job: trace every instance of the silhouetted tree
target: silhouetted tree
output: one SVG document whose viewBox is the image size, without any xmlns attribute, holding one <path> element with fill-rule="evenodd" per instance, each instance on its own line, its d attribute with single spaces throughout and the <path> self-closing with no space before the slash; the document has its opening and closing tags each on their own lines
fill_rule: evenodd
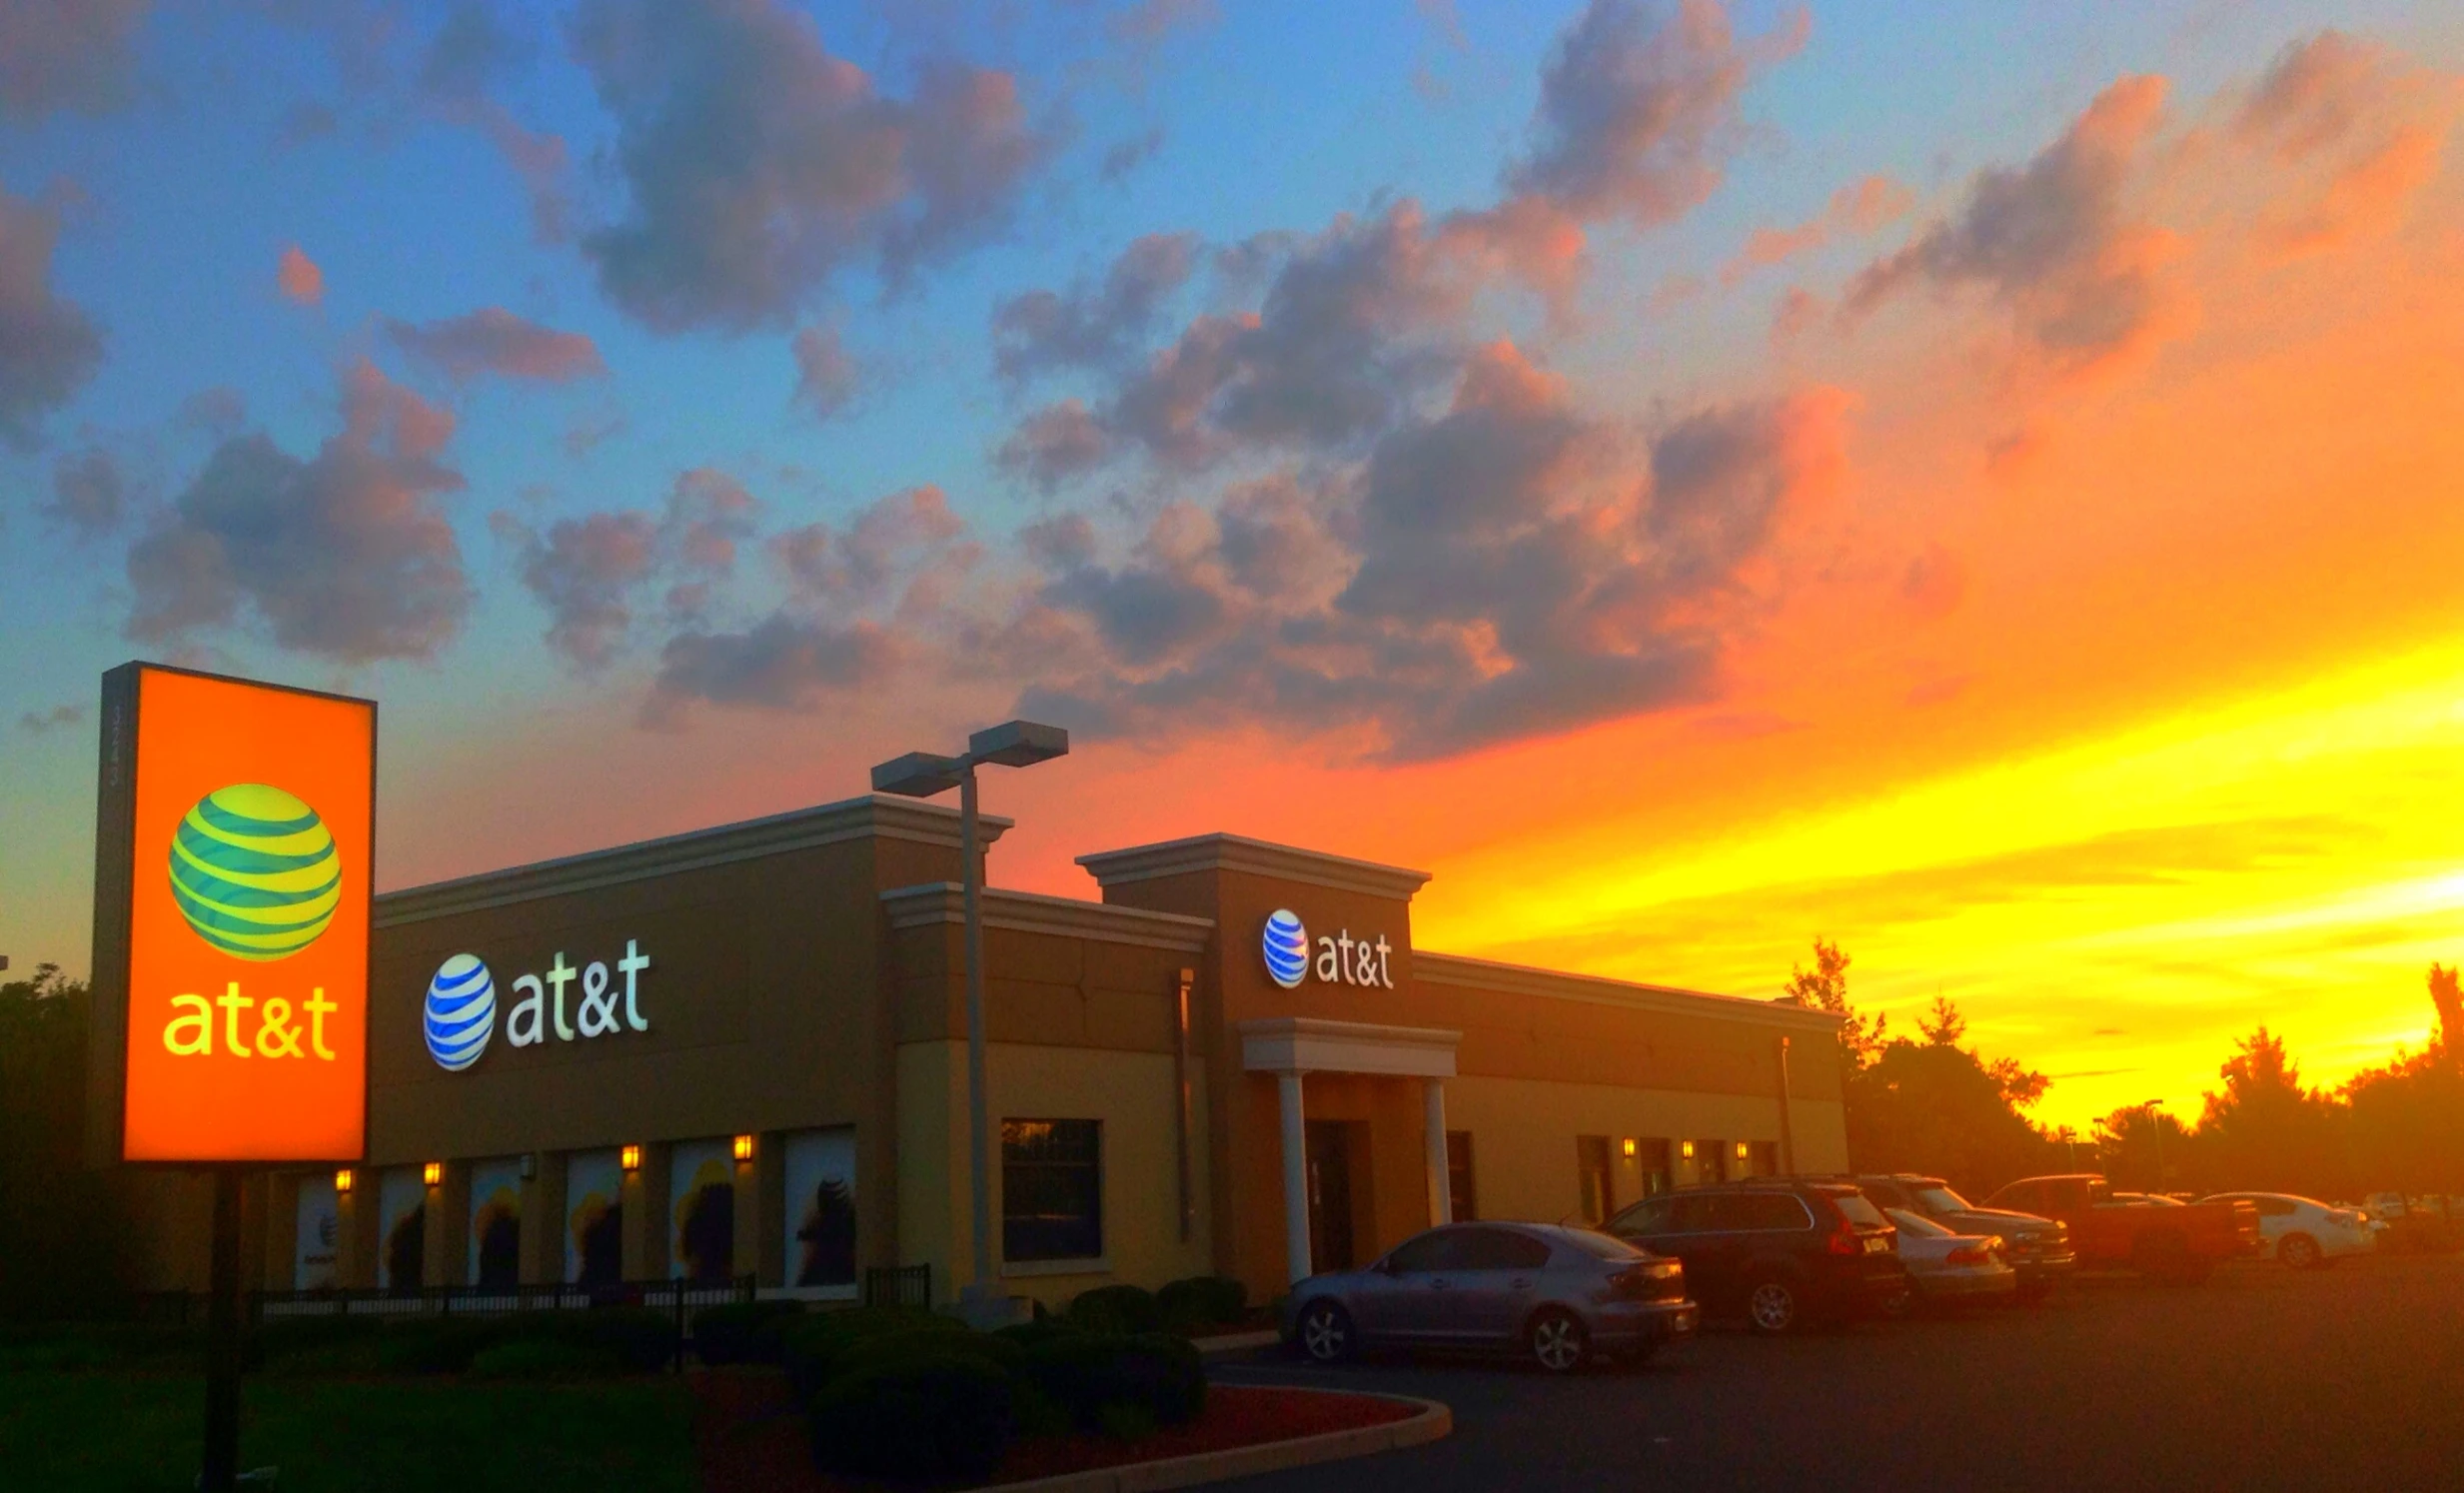
<svg viewBox="0 0 2464 1493">
<path fill-rule="evenodd" d="M 1922 1042 L 1888 1036 L 1886 1016 L 1858 1013 L 1849 999 L 1847 975 L 1851 959 L 1835 941 L 1816 939 L 1814 968 L 1794 967 L 1784 998 L 1841 1015 L 1845 1120 L 1851 1167 L 1865 1171 L 1916 1171 L 1939 1175 L 1963 1190 L 1988 1191 L 2009 1179 L 2045 1169 L 2052 1142 L 2020 1112 L 2041 1098 L 2049 1080 L 2008 1058 L 1988 1060 L 1959 1043 L 1967 1024 L 1953 1002 L 1941 995 L 1918 1024 Z"/>
<path fill-rule="evenodd" d="M 30 979 L 0 983 L 0 1317 L 55 1316 L 89 1310 L 125 1285 L 131 1213 L 117 1177 L 85 1166 L 86 1044 L 90 999 L 85 983 L 62 978 L 57 964 L 41 963 Z"/>
<path fill-rule="evenodd" d="M 1807 1006 L 1841 1015 L 1840 1042 L 1845 1056 L 1851 1069 L 1860 1068 L 1874 1059 L 1885 1039 L 1887 1016 L 1879 1014 L 1869 1019 L 1853 1009 L 1848 1000 L 1847 972 L 1851 960 L 1837 943 L 1817 936 L 1814 943 L 1815 967 L 1811 970 L 1796 964 L 1784 988 L 1784 997 Z"/>
<path fill-rule="evenodd" d="M 2224 1088 L 2207 1092 L 2191 1157 L 2202 1181 L 2240 1188 L 2337 1195 L 2351 1190 L 2351 1179 L 2342 1154 L 2342 1114 L 2330 1095 L 2305 1087 L 2282 1039 L 2262 1025 L 2236 1044 L 2236 1053 L 2218 1068 Z"/>
</svg>

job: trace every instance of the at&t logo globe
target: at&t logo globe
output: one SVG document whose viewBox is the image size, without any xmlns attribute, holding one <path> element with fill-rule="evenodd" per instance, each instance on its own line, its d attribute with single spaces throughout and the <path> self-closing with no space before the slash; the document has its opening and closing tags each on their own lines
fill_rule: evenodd
<svg viewBox="0 0 2464 1493">
<path fill-rule="evenodd" d="M 426 1044 L 433 1058 L 448 1071 L 462 1071 L 476 1062 L 485 1051 L 493 1034 L 496 1017 L 496 988 L 489 967 L 475 955 L 461 952 L 445 960 L 432 979 L 425 995 L 423 1027 Z"/>
<path fill-rule="evenodd" d="M 1270 978 L 1281 988 L 1295 988 L 1303 982 L 1309 970 L 1309 941 L 1305 927 L 1297 915 L 1288 909 L 1276 909 L 1266 920 L 1263 936 L 1263 955 Z"/>
</svg>

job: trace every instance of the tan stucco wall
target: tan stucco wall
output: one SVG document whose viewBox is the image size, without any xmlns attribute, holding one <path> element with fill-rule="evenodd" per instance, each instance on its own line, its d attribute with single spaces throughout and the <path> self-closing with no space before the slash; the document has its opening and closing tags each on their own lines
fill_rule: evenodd
<svg viewBox="0 0 2464 1493">
<path fill-rule="evenodd" d="M 1088 1118 L 1102 1122 L 1103 1258 L 1089 1269 L 1059 1263 L 1006 1266 L 998 1260 L 1001 1180 L 995 1130 L 992 1181 L 996 1263 L 1007 1291 L 1058 1306 L 1082 1290 L 1118 1281 L 1153 1287 L 1210 1269 L 1212 1251 L 1207 1206 L 1208 1158 L 1203 1135 L 1192 1137 L 1192 1183 L 1199 1205 L 1190 1240 L 1180 1240 L 1173 1065 L 1168 1055 L 1096 1049 L 995 1043 L 987 1051 L 988 1096 L 992 1118 Z M 907 1173 L 898 1220 L 903 1263 L 931 1262 L 936 1298 L 952 1298 L 972 1270 L 968 1159 L 965 1141 L 965 1044 L 960 1040 L 902 1043 L 898 1050 L 899 1148 Z M 1204 1122 L 1204 1078 L 1193 1074 L 1193 1110 Z"/>
<path fill-rule="evenodd" d="M 1736 1141 L 1776 1141 L 1781 1137 L 1778 1100 L 1637 1087 L 1464 1076 L 1447 1083 L 1447 1128 L 1472 1133 L 1475 1189 L 1482 1217 L 1555 1221 L 1580 1214 L 1581 1196 L 1575 1137 L 1594 1134 L 1611 1138 L 1616 1200 L 1620 1207 L 1642 1196 L 1641 1158 L 1628 1161 L 1617 1142 L 1626 1137 Z M 1838 1103 L 1798 1099 L 1793 1110 L 1800 1171 L 1846 1170 L 1845 1135 Z M 1680 1164 L 1679 1182 L 1701 1179 Z"/>
</svg>

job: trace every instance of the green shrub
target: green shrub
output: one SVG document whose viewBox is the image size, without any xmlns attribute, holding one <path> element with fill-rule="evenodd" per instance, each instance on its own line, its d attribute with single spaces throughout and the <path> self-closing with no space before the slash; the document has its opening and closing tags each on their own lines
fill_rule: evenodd
<svg viewBox="0 0 2464 1493">
<path fill-rule="evenodd" d="M 377 1340 L 376 1361 L 381 1371 L 393 1373 L 460 1373 L 477 1354 L 504 1338 L 507 1320 L 473 1317 L 425 1317 L 388 1324 Z"/>
<path fill-rule="evenodd" d="M 656 1372 L 668 1363 L 675 1350 L 675 1324 L 667 1312 L 641 1307 L 607 1306 L 575 1311 L 555 1311 L 519 1314 L 516 1320 L 541 1324 L 527 1329 L 528 1333 L 552 1337 L 611 1354 L 628 1373 Z"/>
<path fill-rule="evenodd" d="M 327 1349 L 341 1344 L 367 1342 L 383 1330 L 383 1320 L 373 1315 L 334 1314 L 268 1317 L 254 1332 L 255 1353 L 264 1361 L 274 1361 L 305 1352 Z"/>
<path fill-rule="evenodd" d="M 1200 1276 L 1172 1281 L 1157 1291 L 1156 1300 L 1165 1329 L 1182 1332 L 1234 1324 L 1243 1320 L 1247 1305 L 1246 1285 L 1239 1280 L 1220 1276 Z"/>
<path fill-rule="evenodd" d="M 824 1470 L 908 1482 L 982 1478 L 996 1470 L 1007 1450 L 1014 1420 L 1013 1383 L 1007 1374 L 983 1357 L 959 1351 L 920 1352 L 909 1361 L 866 1368 L 835 1377 L 810 1399 L 808 1417 L 814 1456 Z"/>
<path fill-rule="evenodd" d="M 1023 1350 L 1030 1350 L 1055 1339 L 1083 1336 L 1088 1330 L 1061 1318 L 1045 1317 L 996 1329 L 989 1336 L 1013 1342 Z"/>
<path fill-rule="evenodd" d="M 924 1360 L 956 1356 L 986 1362 L 1008 1375 L 1017 1372 L 1025 1351 L 1009 1338 L 967 1330 L 951 1331 L 941 1327 L 874 1333 L 850 1343 L 834 1360 L 829 1378 Z"/>
<path fill-rule="evenodd" d="M 809 1313 L 788 1322 L 781 1330 L 781 1362 L 798 1397 L 806 1400 L 833 1376 L 839 1358 L 853 1345 L 872 1338 L 913 1332 L 968 1333 L 963 1323 L 916 1308 L 888 1307 L 860 1307 Z"/>
<path fill-rule="evenodd" d="M 692 1318 L 692 1334 L 697 1354 L 705 1364 L 776 1363 L 781 1360 L 784 1329 L 804 1312 L 801 1302 L 789 1299 L 724 1304 L 703 1309 Z"/>
<path fill-rule="evenodd" d="M 1124 1423 L 1115 1409 L 1132 1407 L 1152 1425 L 1182 1423 L 1203 1409 L 1205 1386 L 1201 1356 L 1185 1338 L 1161 1333 L 1135 1335 L 1076 1333 L 1054 1335 L 1023 1351 L 1018 1369 L 1020 1379 L 1057 1405 L 1075 1428 L 1099 1432 Z"/>
<path fill-rule="evenodd" d="M 474 1379 L 567 1379 L 605 1377 L 623 1372 L 625 1362 L 611 1348 L 571 1338 L 535 1335 L 506 1338 L 480 1350 L 471 1357 L 465 1372 Z"/>
<path fill-rule="evenodd" d="M 1115 1401 L 1104 1404 L 1098 1411 L 1096 1428 L 1104 1435 L 1119 1440 L 1137 1440 L 1154 1434 L 1159 1425 L 1152 1411 L 1145 1405 L 1129 1401 Z"/>
<path fill-rule="evenodd" d="M 1158 1424 L 1171 1425 L 1194 1419 L 1203 1411 L 1206 1389 L 1202 1355 L 1187 1339 L 1166 1332 L 1136 1336 L 1126 1344 L 1120 1360 L 1118 1400 L 1143 1406 Z"/>
<path fill-rule="evenodd" d="M 1164 1325 L 1155 1295 L 1137 1286 L 1121 1284 L 1095 1288 L 1077 1295 L 1068 1306 L 1068 1317 L 1072 1322 L 1093 1331 L 1128 1334 L 1157 1331 Z"/>
</svg>

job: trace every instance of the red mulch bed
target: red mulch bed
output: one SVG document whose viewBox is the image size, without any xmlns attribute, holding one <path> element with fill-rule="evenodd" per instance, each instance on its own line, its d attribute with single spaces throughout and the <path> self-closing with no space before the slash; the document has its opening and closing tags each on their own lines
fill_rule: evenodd
<svg viewBox="0 0 2464 1493">
<path fill-rule="evenodd" d="M 1409 1405 L 1377 1397 L 1243 1386 L 1209 1385 L 1206 1408 L 1199 1418 L 1135 1442 L 1076 1435 L 1017 1443 L 991 1482 L 1009 1482 L 1239 1447 L 1403 1420 L 1418 1412 Z M 697 1402 L 693 1430 L 704 1493 L 850 1493 L 873 1485 L 823 1474 L 813 1463 L 802 1420 L 780 1373 L 752 1370 L 698 1372 L 690 1377 Z"/>
</svg>

